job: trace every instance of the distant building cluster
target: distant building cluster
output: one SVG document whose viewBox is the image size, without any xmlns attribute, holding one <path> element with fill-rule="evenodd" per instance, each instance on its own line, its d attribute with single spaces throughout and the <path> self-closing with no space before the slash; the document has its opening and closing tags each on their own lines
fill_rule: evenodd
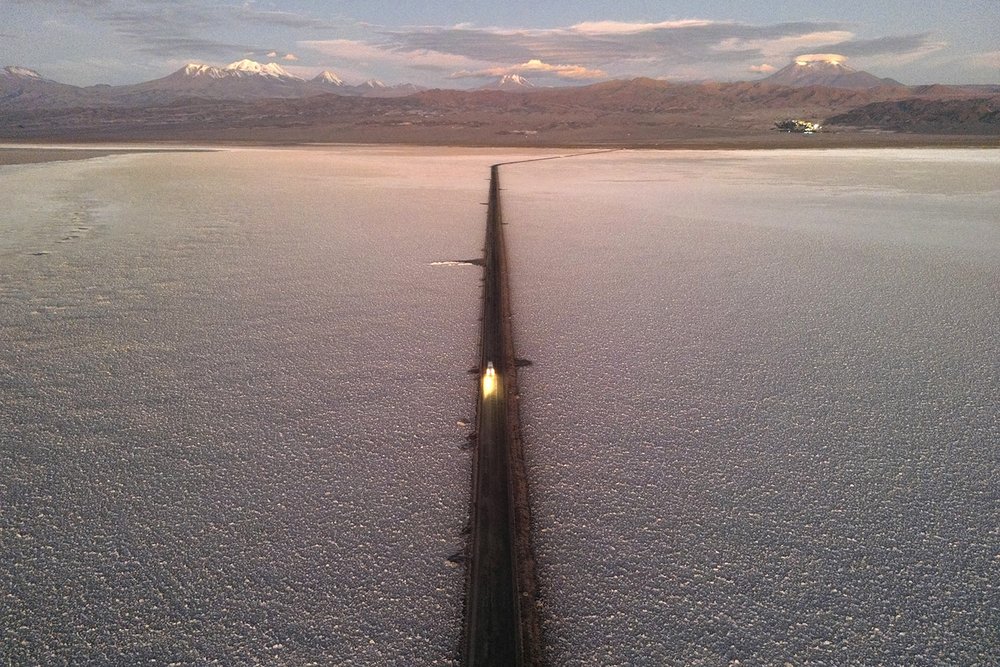
<svg viewBox="0 0 1000 667">
<path fill-rule="evenodd" d="M 775 123 L 775 127 L 779 130 L 785 132 L 793 132 L 811 134 L 820 131 L 822 127 L 820 124 L 809 121 L 794 119 L 786 119 Z"/>
</svg>

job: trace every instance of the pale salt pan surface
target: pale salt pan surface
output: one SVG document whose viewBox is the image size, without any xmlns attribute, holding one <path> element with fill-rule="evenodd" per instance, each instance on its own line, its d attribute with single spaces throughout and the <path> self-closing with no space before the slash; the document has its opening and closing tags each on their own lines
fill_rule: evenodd
<svg viewBox="0 0 1000 667">
<path fill-rule="evenodd" d="M 503 167 L 503 201 L 512 268 L 518 353 L 535 363 L 520 374 L 548 658 L 556 665 L 995 664 L 1000 646 L 1000 417 L 1000 154 L 996 151 L 889 151 L 625 153 Z"/>
<path fill-rule="evenodd" d="M 474 410 L 475 383 L 466 372 L 476 357 L 480 290 L 478 269 L 433 267 L 432 262 L 480 255 L 488 165 L 499 158 L 479 152 L 357 148 L 126 156 L 71 163 L 0 168 L 0 523 L 0 664 L 168 664 L 451 664 L 458 652 L 464 577 L 445 560 L 462 547 L 469 497 L 469 453 L 462 450 Z"/>
</svg>

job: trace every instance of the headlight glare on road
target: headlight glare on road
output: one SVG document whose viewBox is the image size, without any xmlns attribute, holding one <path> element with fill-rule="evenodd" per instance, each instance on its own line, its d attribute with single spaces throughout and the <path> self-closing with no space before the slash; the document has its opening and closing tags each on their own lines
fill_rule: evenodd
<svg viewBox="0 0 1000 667">
<path fill-rule="evenodd" d="M 492 368 L 487 373 L 482 376 L 482 393 L 484 397 L 489 397 L 496 391 L 496 382 L 497 378 Z"/>
</svg>

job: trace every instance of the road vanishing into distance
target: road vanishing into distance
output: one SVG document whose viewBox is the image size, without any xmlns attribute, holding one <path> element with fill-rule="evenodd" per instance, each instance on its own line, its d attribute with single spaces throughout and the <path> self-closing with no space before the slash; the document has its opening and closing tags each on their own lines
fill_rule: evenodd
<svg viewBox="0 0 1000 667">
<path fill-rule="evenodd" d="M 472 510 L 462 663 L 468 667 L 538 666 L 542 664 L 541 626 L 537 611 L 537 583 L 530 531 L 531 523 L 523 444 L 520 434 L 517 382 L 517 360 L 513 346 L 508 270 L 500 196 L 500 166 L 566 158 L 614 151 L 616 149 L 499 163 L 491 167 L 484 258 L 483 308 L 479 368 L 480 381 L 476 428 L 477 441 L 473 467 Z"/>
<path fill-rule="evenodd" d="M 491 168 L 484 263 L 484 281 L 476 455 L 473 470 L 473 499 L 463 654 L 463 664 L 469 667 L 540 665 L 540 640 L 535 610 L 535 576 L 530 547 L 528 505 L 521 444 L 518 433 L 516 366 L 511 335 L 509 292 L 499 193 L 499 164 Z M 496 374 L 486 373 L 490 363 Z"/>
</svg>

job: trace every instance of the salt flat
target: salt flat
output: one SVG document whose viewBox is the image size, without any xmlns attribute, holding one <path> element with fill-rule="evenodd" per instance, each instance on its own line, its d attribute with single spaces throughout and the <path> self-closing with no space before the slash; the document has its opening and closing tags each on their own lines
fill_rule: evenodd
<svg viewBox="0 0 1000 667">
<path fill-rule="evenodd" d="M 518 354 L 535 362 L 519 374 L 547 649 L 552 664 L 988 664 L 1000 644 L 999 423 L 1000 160 L 994 150 L 835 151 L 624 152 L 502 168 Z M 0 166 L 0 599 L 0 656 L 15 664 L 85 663 L 452 664 L 458 653 L 464 576 L 445 560 L 463 547 L 469 500 L 469 452 L 463 450 L 474 409 L 480 270 L 461 261 L 480 255 L 488 164 L 545 154 L 464 149 L 318 147 L 108 156 L 86 161 Z"/>
<path fill-rule="evenodd" d="M 504 167 L 504 194 L 518 353 L 534 362 L 520 377 L 548 658 L 557 665 L 993 664 L 1000 641 L 1000 454 L 1000 225 L 1000 155 L 995 150 L 676 152 L 629 152 Z"/>
<path fill-rule="evenodd" d="M 469 501 L 469 452 L 462 450 L 474 412 L 475 382 L 466 372 L 477 356 L 480 269 L 431 263 L 478 257 L 483 239 L 483 200 L 492 153 L 443 149 L 429 151 L 362 147 L 117 156 L 77 162 L 0 167 L 0 518 L 0 662 L 18 664 L 258 663 L 263 664 L 450 664 L 458 653 L 464 575 L 445 560 L 462 548 Z"/>
</svg>

